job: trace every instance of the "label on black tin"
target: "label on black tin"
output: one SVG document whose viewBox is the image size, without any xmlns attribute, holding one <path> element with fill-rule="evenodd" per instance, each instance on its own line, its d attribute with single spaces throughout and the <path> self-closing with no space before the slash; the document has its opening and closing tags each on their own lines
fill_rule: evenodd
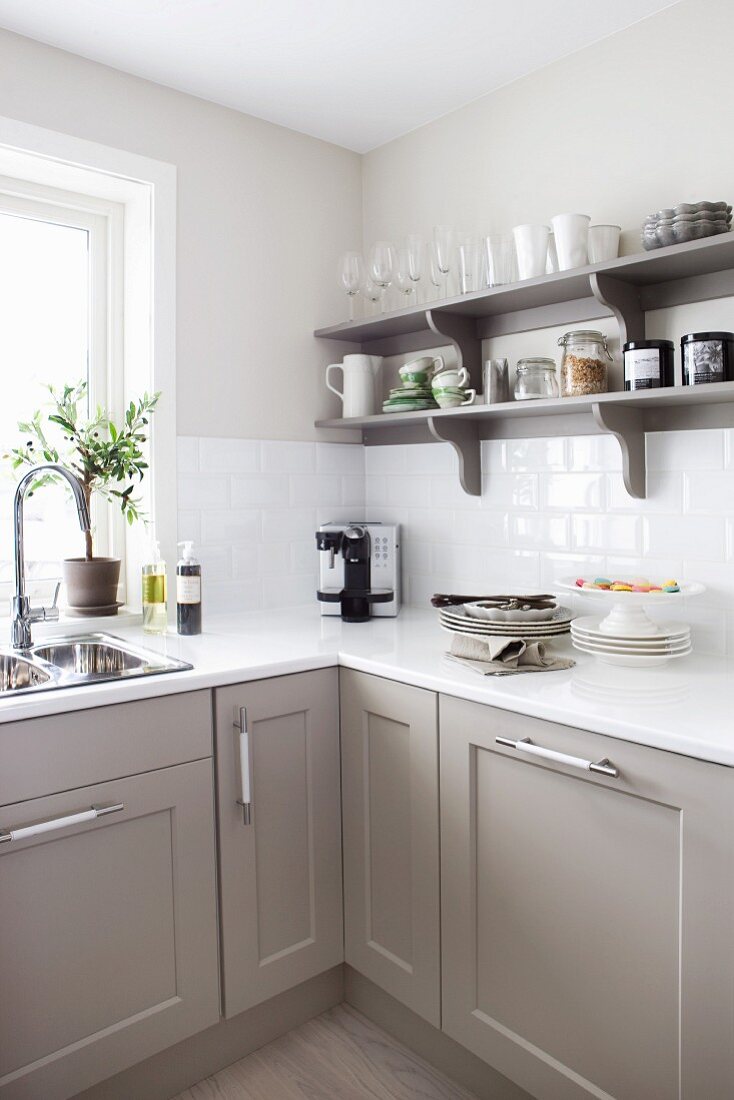
<svg viewBox="0 0 734 1100">
<path fill-rule="evenodd" d="M 721 341 L 717 340 L 687 342 L 683 346 L 682 365 L 685 384 L 693 385 L 724 381 L 724 349 Z"/>
<path fill-rule="evenodd" d="M 630 383 L 632 389 L 658 388 L 661 384 L 660 351 L 656 349 L 633 349 L 624 351 L 624 360 L 625 380 Z"/>
</svg>

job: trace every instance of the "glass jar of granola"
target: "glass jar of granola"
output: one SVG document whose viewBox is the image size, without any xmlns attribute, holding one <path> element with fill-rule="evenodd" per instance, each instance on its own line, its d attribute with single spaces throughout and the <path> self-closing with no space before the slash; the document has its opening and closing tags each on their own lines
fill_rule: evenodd
<svg viewBox="0 0 734 1100">
<path fill-rule="evenodd" d="M 607 391 L 607 364 L 613 360 L 608 348 L 606 337 L 601 332 L 592 330 L 576 330 L 564 334 L 557 342 L 563 349 L 560 370 L 560 389 L 562 397 L 568 397 L 599 394 Z"/>
</svg>

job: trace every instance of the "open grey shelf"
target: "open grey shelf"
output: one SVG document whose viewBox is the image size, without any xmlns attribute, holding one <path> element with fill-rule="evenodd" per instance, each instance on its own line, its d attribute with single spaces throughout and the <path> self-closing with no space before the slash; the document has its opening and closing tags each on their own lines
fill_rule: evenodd
<svg viewBox="0 0 734 1100">
<path fill-rule="evenodd" d="M 486 290 L 472 294 L 317 330 L 316 337 L 352 343 L 353 350 L 381 356 L 453 344 L 458 362 L 469 370 L 474 387 L 481 389 L 481 343 L 484 338 L 614 315 L 622 342 L 645 337 L 645 311 L 734 295 L 734 232 Z M 734 426 L 734 382 L 701 386 L 494 405 L 476 405 L 457 409 L 318 421 L 319 428 L 359 428 L 365 444 L 443 441 L 451 443 L 459 454 L 461 483 L 467 493 L 481 494 L 480 441 L 486 439 L 610 433 L 616 437 L 623 453 L 625 486 L 633 497 L 646 497 L 645 433 L 654 431 Z"/>
<path fill-rule="evenodd" d="M 481 495 L 481 469 L 480 446 L 482 440 L 601 434 L 612 434 L 617 440 L 622 451 L 624 484 L 631 496 L 642 499 L 646 496 L 645 435 L 649 432 L 688 429 L 734 427 L 734 381 L 693 387 L 679 387 L 630 393 L 610 393 L 594 396 L 467 406 L 455 409 L 410 413 L 381 414 L 360 418 L 345 418 L 317 421 L 317 428 L 358 428 L 366 445 L 437 442 L 451 443 L 459 457 L 460 478 L 463 489 L 471 495 Z"/>
</svg>

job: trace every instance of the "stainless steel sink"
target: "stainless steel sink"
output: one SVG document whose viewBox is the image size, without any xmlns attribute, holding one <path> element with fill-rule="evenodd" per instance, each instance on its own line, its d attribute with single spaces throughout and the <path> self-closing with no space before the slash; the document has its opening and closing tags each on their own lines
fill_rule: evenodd
<svg viewBox="0 0 734 1100">
<path fill-rule="evenodd" d="M 97 633 L 48 640 L 22 651 L 0 650 L 0 697 L 7 693 L 35 692 L 191 669 L 191 664 L 128 643 L 113 636 Z"/>
<path fill-rule="evenodd" d="M 42 686 L 50 681 L 51 675 L 30 661 L 18 656 L 6 653 L 0 653 L 0 693 L 5 693 L 32 690 Z"/>
</svg>

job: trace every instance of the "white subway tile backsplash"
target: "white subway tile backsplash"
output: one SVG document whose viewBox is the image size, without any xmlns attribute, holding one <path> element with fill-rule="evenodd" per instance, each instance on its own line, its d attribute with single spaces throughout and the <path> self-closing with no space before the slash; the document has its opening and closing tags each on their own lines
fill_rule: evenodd
<svg viewBox="0 0 734 1100">
<path fill-rule="evenodd" d="M 227 506 L 229 502 L 229 479 L 224 476 L 211 476 L 194 473 L 184 474 L 179 481 L 178 500 L 179 508 L 187 509 L 210 510 Z"/>
<path fill-rule="evenodd" d="M 503 465 L 506 472 L 535 472 L 542 473 L 555 470 L 560 471 L 567 469 L 567 441 L 563 438 L 543 438 L 527 440 L 506 440 L 503 445 Z M 487 468 L 491 469 L 491 458 Z"/>
<path fill-rule="evenodd" d="M 250 473 L 260 470 L 260 442 L 240 439 L 201 438 L 199 442 L 199 467 L 202 472 L 215 473 Z"/>
<path fill-rule="evenodd" d="M 229 510 L 223 511 L 203 512 L 201 516 L 201 543 L 206 544 L 243 544 L 260 539 L 262 523 L 261 513 L 256 510 Z"/>
<path fill-rule="evenodd" d="M 609 510 L 615 512 L 633 512 L 638 514 L 654 512 L 679 513 L 682 509 L 683 493 L 683 475 L 679 472 L 647 472 L 647 495 L 644 501 L 631 497 L 625 487 L 620 474 L 609 474 L 606 480 L 607 501 Z"/>
<path fill-rule="evenodd" d="M 301 507 L 308 505 L 317 506 L 342 505 L 342 484 L 340 476 L 323 474 L 296 474 L 290 476 L 290 504 Z"/>
<path fill-rule="evenodd" d="M 599 515 L 575 514 L 571 517 L 571 545 L 574 550 L 620 553 L 639 553 L 641 546 L 641 520 L 638 516 L 615 515 Z"/>
<path fill-rule="evenodd" d="M 564 473 L 549 475 L 542 479 L 542 498 L 541 507 L 568 511 L 581 510 L 603 510 L 605 502 L 605 479 L 603 474 Z"/>
<path fill-rule="evenodd" d="M 673 551 L 675 555 L 685 559 L 698 560 L 712 558 L 722 560 L 726 551 L 726 530 L 724 517 L 698 516 L 693 519 L 686 516 L 650 515 L 643 517 L 643 553 L 655 556 L 667 556 Z"/>
<path fill-rule="evenodd" d="M 509 539 L 512 546 L 520 548 L 551 549 L 564 549 L 569 547 L 569 518 L 565 516 L 555 516 L 544 514 L 529 513 L 527 514 L 513 515 L 510 520 L 510 530 Z"/>
<path fill-rule="evenodd" d="M 259 443 L 261 455 L 261 469 L 267 473 L 303 473 L 315 470 L 316 456 L 316 444 L 304 442 L 292 442 L 276 440 L 263 440 Z"/>
<path fill-rule="evenodd" d="M 693 431 L 678 431 L 647 434 L 647 462 L 649 470 L 722 470 L 724 462 L 724 440 L 722 431 L 717 429 L 708 429 Z"/>
<path fill-rule="evenodd" d="M 288 505 L 290 497 L 289 479 L 287 475 L 261 474 L 245 476 L 236 476 L 231 479 L 231 503 L 233 508 L 246 508 L 260 506 L 281 506 Z"/>
<path fill-rule="evenodd" d="M 338 474 L 344 476 L 358 476 L 364 480 L 364 451 L 360 445 L 352 444 L 316 443 L 315 447 L 316 455 L 316 472 L 322 474 Z"/>
<path fill-rule="evenodd" d="M 197 472 L 199 468 L 198 460 L 199 452 L 199 441 L 198 437 L 179 436 L 177 439 L 177 455 L 178 475 Z"/>
<path fill-rule="evenodd" d="M 725 512 L 734 513 L 734 471 L 694 471 L 683 474 L 684 496 L 684 510 L 689 513 L 701 513 L 717 515 Z"/>
<path fill-rule="evenodd" d="M 404 601 L 425 606 L 434 591 L 555 590 L 559 576 L 625 575 L 703 580 L 707 593 L 681 607 L 680 615 L 693 623 L 696 647 L 711 652 L 734 652 L 734 431 L 690 431 L 648 435 L 648 499 L 629 498 L 622 483 L 619 446 L 608 436 L 482 442 L 483 494 L 479 499 L 463 494 L 458 481 L 458 458 L 451 447 L 439 444 L 366 447 L 326 443 L 180 438 L 178 442 L 179 480 L 179 538 L 193 538 L 204 565 L 206 611 L 243 610 L 313 601 L 318 567 L 313 533 L 318 523 L 366 518 L 402 524 Z M 562 599 L 582 614 L 595 613 L 588 601 L 566 592 Z"/>
<path fill-rule="evenodd" d="M 484 475 L 484 481 L 481 502 L 482 507 L 498 510 L 523 509 L 538 509 L 538 474 L 507 474 L 490 471 Z"/>
</svg>

